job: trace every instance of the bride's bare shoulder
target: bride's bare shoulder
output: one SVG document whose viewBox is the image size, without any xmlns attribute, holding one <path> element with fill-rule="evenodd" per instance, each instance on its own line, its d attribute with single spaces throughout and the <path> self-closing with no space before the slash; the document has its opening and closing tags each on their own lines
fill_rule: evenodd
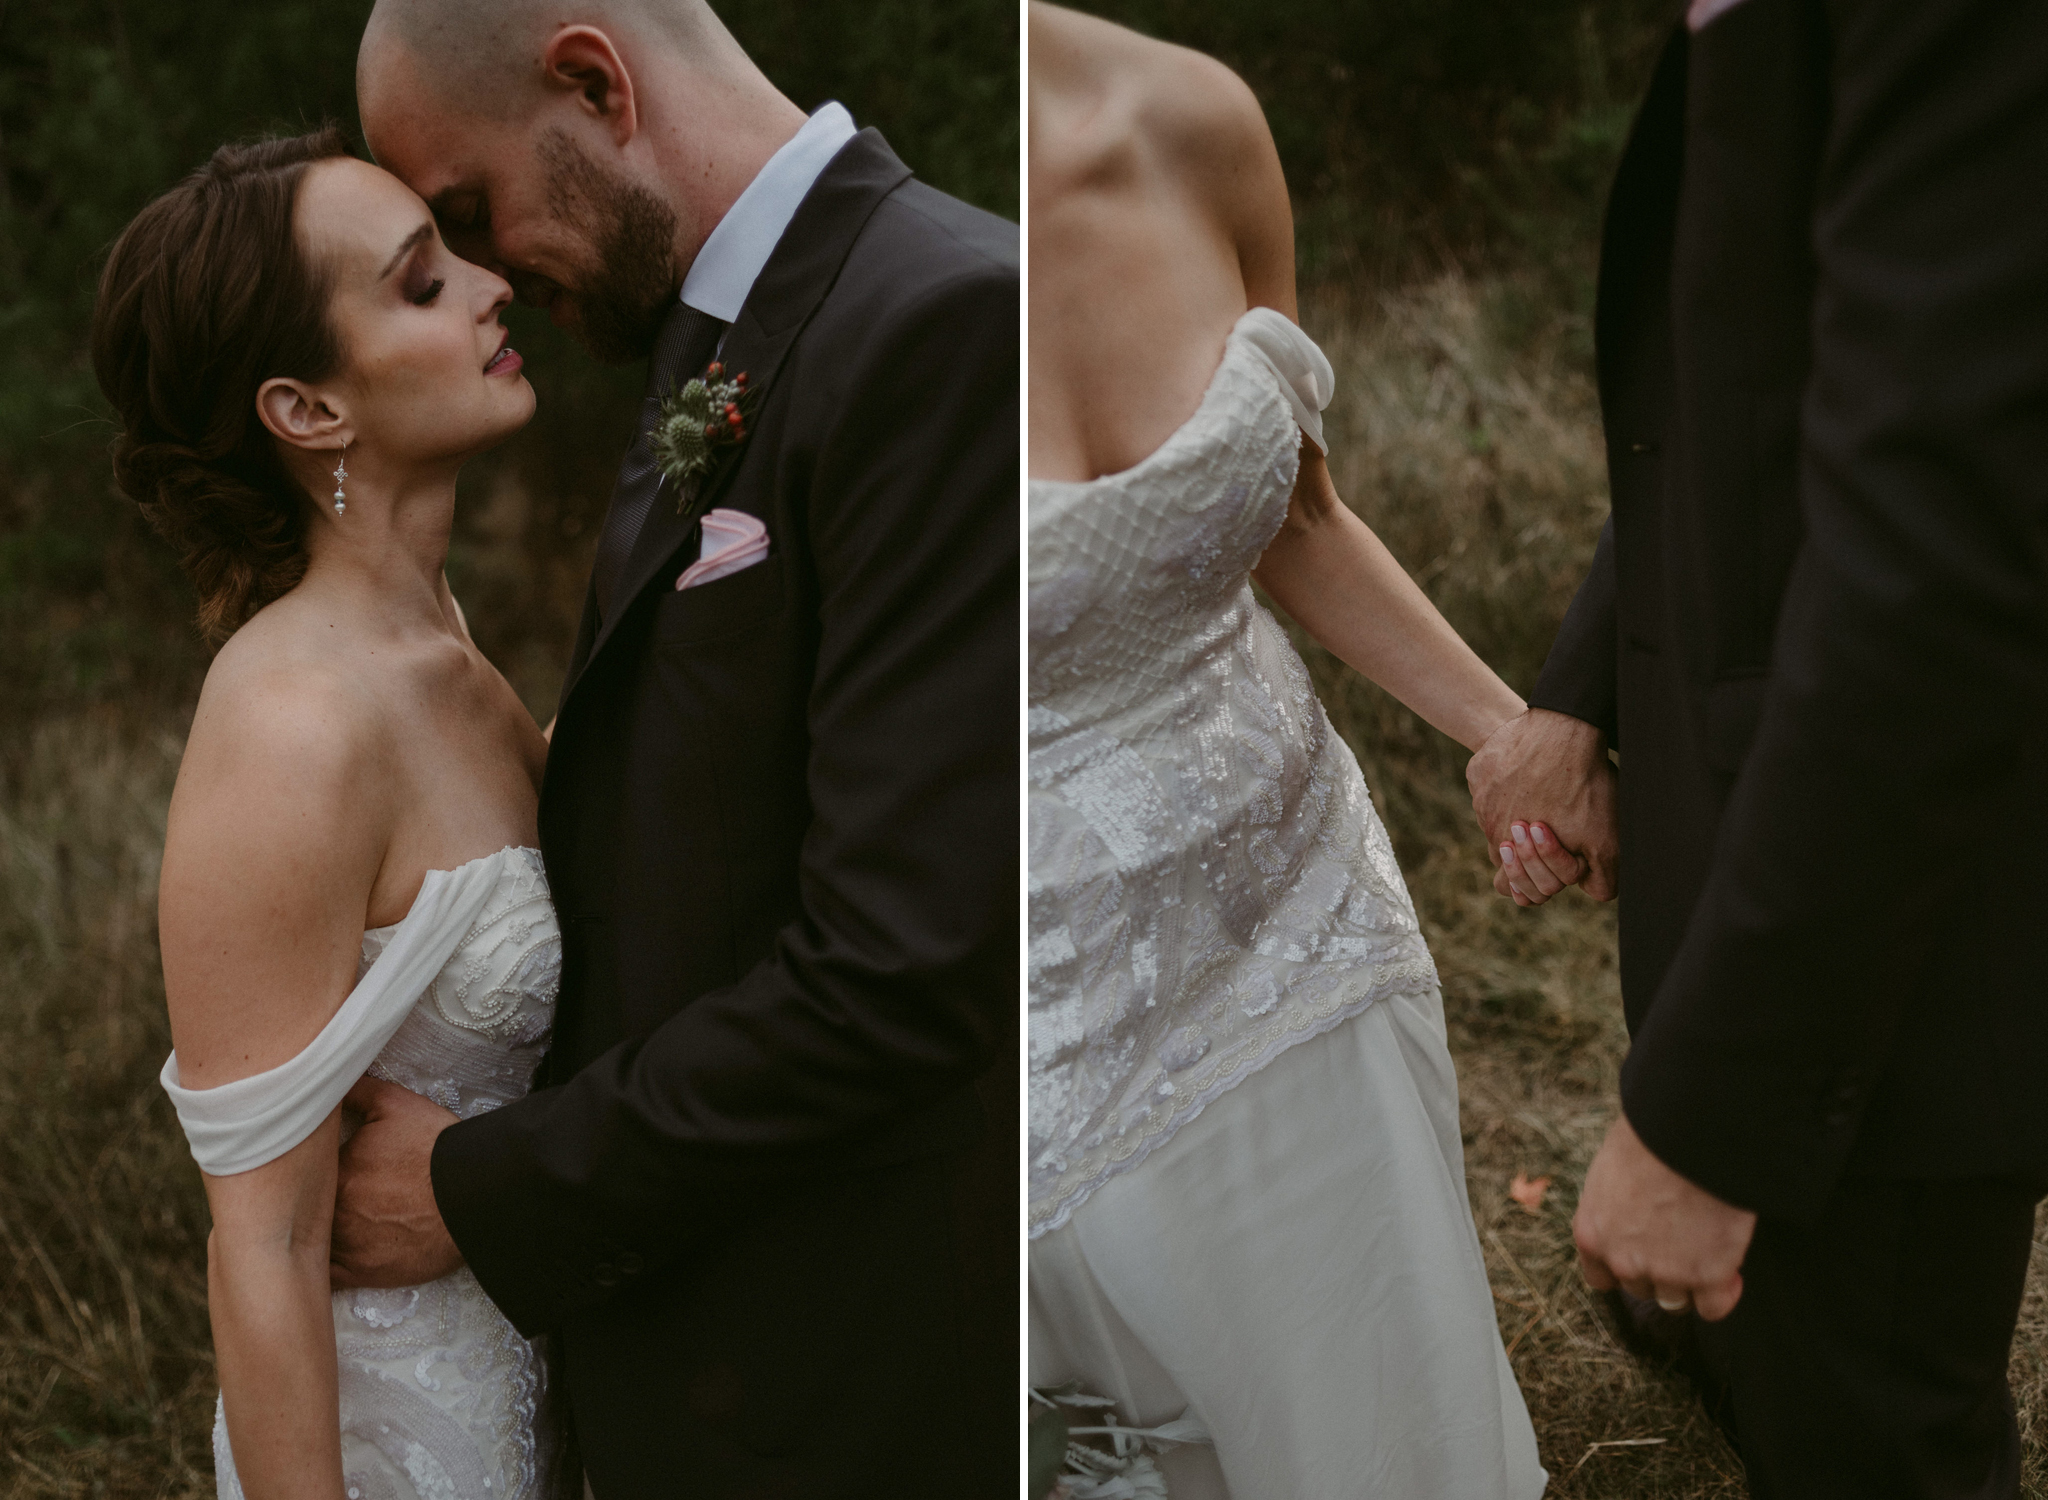
<svg viewBox="0 0 2048 1500">
<path fill-rule="evenodd" d="M 1292 307 L 1292 219 L 1286 185 L 1270 129 L 1254 93 L 1242 78 L 1222 62 L 1201 52 L 1141 35 L 1123 26 L 1038 1 L 1032 5 L 1033 173 L 1102 185 L 1113 180 L 1128 187 L 1164 187 L 1215 221 L 1239 250 L 1253 301 L 1267 300 L 1253 284 L 1287 269 L 1286 302 Z"/>
<path fill-rule="evenodd" d="M 1033 115 L 1053 125 L 1051 137 L 1034 140 L 1034 157 L 1047 148 L 1091 155 L 1134 149 L 1207 165 L 1221 152 L 1227 157 L 1270 146 L 1270 135 L 1255 97 L 1243 80 L 1223 63 L 1196 50 L 1151 38 L 1105 19 L 1035 1 L 1030 10 L 1034 107 L 1042 101 L 1056 107 Z"/>
<path fill-rule="evenodd" d="M 345 652 L 259 614 L 227 641 L 210 666 L 193 716 L 173 810 L 196 812 L 201 808 L 255 810 L 255 804 L 276 801 L 295 809 L 300 821 L 325 822 L 327 812 L 353 805 L 366 812 L 365 790 L 374 784 L 387 747 L 385 708 L 365 686 L 365 673 L 351 669 Z"/>
</svg>

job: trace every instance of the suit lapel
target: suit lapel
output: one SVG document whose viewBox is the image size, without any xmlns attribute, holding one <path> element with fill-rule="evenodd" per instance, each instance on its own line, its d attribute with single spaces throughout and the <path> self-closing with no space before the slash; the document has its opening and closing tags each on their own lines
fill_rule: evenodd
<svg viewBox="0 0 2048 1500">
<path fill-rule="evenodd" d="M 858 233 L 881 201 L 911 175 L 874 129 L 861 130 L 825 168 L 799 206 L 727 334 L 719 359 L 729 370 L 746 372 L 754 392 L 757 424 L 791 346 L 833 282 Z M 565 711 L 576 687 L 653 581 L 668 572 L 676 555 L 697 531 L 700 518 L 722 494 L 745 458 L 751 439 L 724 453 L 679 512 L 673 480 L 665 480 L 623 569 L 617 594 L 620 604 L 589 638 L 590 610 L 578 643 L 590 639 L 589 650 L 575 663 L 561 702 Z"/>
</svg>

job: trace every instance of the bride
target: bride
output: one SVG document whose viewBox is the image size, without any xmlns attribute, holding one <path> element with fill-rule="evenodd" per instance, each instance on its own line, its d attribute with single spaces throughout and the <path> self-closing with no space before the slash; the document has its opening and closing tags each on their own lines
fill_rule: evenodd
<svg viewBox="0 0 2048 1500">
<path fill-rule="evenodd" d="M 534 837 L 544 735 L 470 637 L 443 575 L 459 465 L 525 424 L 535 401 L 498 319 L 511 294 L 503 280 L 445 250 L 424 204 L 396 178 L 348 155 L 338 131 L 219 150 L 208 164 L 141 212 L 116 243 L 101 281 L 92 346 L 98 377 L 124 428 L 115 456 L 118 481 L 180 553 L 199 594 L 201 629 L 221 646 L 206 678 L 171 804 L 160 888 L 160 941 L 175 1050 L 162 1074 L 203 1174 L 210 1208 L 209 1303 L 222 1391 L 215 1440 L 220 1494 L 356 1500 L 552 1494 L 562 1481 L 540 1350 L 512 1330 L 465 1268 L 415 1289 L 330 1293 L 329 1231 L 348 1092 L 367 1071 L 469 1116 L 524 1094 L 551 1024 L 561 945 Z"/>
<path fill-rule="evenodd" d="M 1306 1500 L 1371 1493 L 1417 1500 L 1530 1500 L 1546 1486 L 1528 1417 L 1503 1353 L 1465 1192 L 1456 1093 L 1435 972 L 1384 828 L 1284 633 L 1253 597 L 1252 579 L 1333 652 L 1473 750 L 1524 706 L 1457 636 L 1331 486 L 1319 414 L 1334 393 L 1331 365 L 1296 325 L 1291 209 L 1271 137 L 1248 89 L 1216 62 L 1083 15 L 1035 2 L 1030 9 L 1029 817 L 1031 1381 L 1114 1401 L 1120 1422 L 1211 1439 L 1168 1447 L 1159 1463 L 1175 1499 Z M 1521 901 L 1578 876 L 1578 861 L 1532 828 L 1530 846 L 1505 862 Z M 1115 1491 L 1085 1472 L 1069 1480 L 1075 1495 Z"/>
</svg>

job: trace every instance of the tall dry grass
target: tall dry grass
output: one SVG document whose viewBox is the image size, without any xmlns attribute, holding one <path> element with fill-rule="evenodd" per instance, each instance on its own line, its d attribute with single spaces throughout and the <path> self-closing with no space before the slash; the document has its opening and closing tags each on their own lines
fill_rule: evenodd
<svg viewBox="0 0 2048 1500">
<path fill-rule="evenodd" d="M 1642 1368 L 1620 1348 L 1578 1278 L 1569 1226 L 1583 1172 L 1615 1114 L 1619 1066 L 1626 1049 L 1614 955 L 1615 911 L 1572 892 L 1537 910 L 1496 898 L 1463 781 L 1464 752 L 1315 646 L 1302 642 L 1325 705 L 1356 752 L 1391 832 L 1440 968 L 1461 1089 L 1468 1183 L 1503 1333 L 1559 1500 L 1714 1500 L 1746 1494 L 1739 1463 L 1677 1378 Z M 1306 298 L 1302 318 L 1336 365 L 1339 395 L 1327 419 L 1337 486 L 1476 648 L 1520 692 L 1531 688 L 1558 621 L 1589 560 L 1608 502 L 1586 327 L 1552 311 L 1533 282 L 1448 278 L 1367 302 L 1330 292 Z M 2026 1444 L 2026 1494 L 2048 1496 L 2048 1257 L 2036 1256 L 2011 1370 Z M 1515 1174 L 1555 1181 L 1537 1213 L 1525 1212 L 1506 1191 Z"/>
<path fill-rule="evenodd" d="M 8 1496 L 188 1495 L 211 1492 L 212 1357 L 205 1313 L 205 1207 L 198 1178 L 154 1076 L 169 1046 L 155 941 L 155 891 L 164 815 L 182 744 L 182 723 L 138 724 L 106 708 L 44 720 L 12 735 L 0 758 L 0 1280 L 0 1483 Z"/>
</svg>

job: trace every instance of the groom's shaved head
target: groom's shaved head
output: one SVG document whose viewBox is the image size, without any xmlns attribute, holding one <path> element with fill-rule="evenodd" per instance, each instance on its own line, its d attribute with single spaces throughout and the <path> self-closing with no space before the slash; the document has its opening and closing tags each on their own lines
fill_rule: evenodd
<svg viewBox="0 0 2048 1500">
<path fill-rule="evenodd" d="M 646 353 L 698 248 L 762 166 L 801 126 L 805 115 L 753 65 L 704 0 L 376 0 L 359 52 L 356 86 L 365 139 L 376 160 L 425 200 L 450 251 L 504 274 L 522 303 L 541 308 L 605 360 L 631 359 Z"/>
<path fill-rule="evenodd" d="M 705 0 L 377 0 L 360 46 L 358 68 L 359 87 L 377 52 L 391 44 L 404 51 L 447 103 L 488 117 L 503 118 L 521 113 L 541 87 L 541 53 L 549 38 L 566 25 L 590 25 L 619 38 L 661 48 L 708 70 L 745 55 Z"/>
</svg>

